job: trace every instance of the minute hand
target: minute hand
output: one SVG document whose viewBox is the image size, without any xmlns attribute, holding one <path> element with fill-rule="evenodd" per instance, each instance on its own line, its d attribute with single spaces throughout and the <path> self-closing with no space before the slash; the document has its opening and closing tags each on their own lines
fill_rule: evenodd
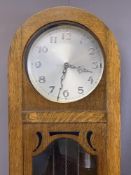
<svg viewBox="0 0 131 175">
<path fill-rule="evenodd" d="M 76 70 L 80 73 L 87 72 L 91 73 L 93 72 L 87 69 L 82 66 L 79 66 L 69 65 L 69 68 L 76 69 L 78 69 Z"/>
<path fill-rule="evenodd" d="M 63 88 L 63 82 L 65 78 L 67 71 L 68 67 L 68 63 L 67 65 L 65 62 L 64 67 L 60 81 L 60 86 L 57 98 L 57 102 L 59 99 L 61 91 Z"/>
</svg>

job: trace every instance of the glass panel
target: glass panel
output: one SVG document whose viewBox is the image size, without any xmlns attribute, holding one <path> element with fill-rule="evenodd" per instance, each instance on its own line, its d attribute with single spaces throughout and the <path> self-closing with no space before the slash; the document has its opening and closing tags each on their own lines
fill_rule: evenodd
<svg viewBox="0 0 131 175">
<path fill-rule="evenodd" d="M 49 145 L 47 149 L 45 151 L 38 155 L 33 157 L 33 175 L 97 175 L 97 169 L 96 156 L 93 156 L 85 152 L 81 146 L 76 142 L 70 139 L 58 139 Z"/>
</svg>

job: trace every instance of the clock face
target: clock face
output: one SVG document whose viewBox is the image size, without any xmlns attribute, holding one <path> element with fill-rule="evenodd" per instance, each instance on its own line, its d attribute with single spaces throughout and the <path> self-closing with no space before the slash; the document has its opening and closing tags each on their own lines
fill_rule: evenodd
<svg viewBox="0 0 131 175">
<path fill-rule="evenodd" d="M 103 73 L 104 65 L 104 59 L 102 50 L 97 40 L 88 30 L 81 26 L 75 24 L 67 23 L 60 24 L 54 25 L 39 33 L 32 42 L 27 52 L 27 66 L 26 64 L 28 76 L 31 82 L 34 87 L 42 96 L 51 101 L 61 103 L 65 103 L 77 101 L 85 97 L 91 93 L 96 87 L 100 81 Z"/>
</svg>

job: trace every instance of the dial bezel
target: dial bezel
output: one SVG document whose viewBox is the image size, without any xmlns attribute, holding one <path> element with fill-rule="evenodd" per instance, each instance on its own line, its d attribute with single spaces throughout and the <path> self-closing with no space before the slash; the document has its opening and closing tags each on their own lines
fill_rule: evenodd
<svg viewBox="0 0 131 175">
<path fill-rule="evenodd" d="M 26 45 L 23 53 L 23 57 L 25 58 L 24 65 L 25 70 L 28 80 L 29 81 L 31 86 L 32 86 L 34 90 L 44 98 L 50 101 L 58 103 L 72 103 L 83 99 L 84 98 L 85 98 L 93 92 L 99 84 L 102 78 L 104 72 L 105 66 L 104 67 L 105 63 L 105 57 L 104 50 L 101 43 L 98 38 L 92 31 L 82 24 L 81 24 L 77 22 L 62 20 L 60 21 L 58 21 L 52 22 L 43 26 L 36 31 L 30 38 Z M 44 95 L 38 91 L 39 87 L 37 90 L 36 86 L 35 88 L 31 80 L 28 72 L 27 63 L 28 59 L 28 55 L 32 46 L 34 42 L 40 35 L 49 30 L 52 28 L 60 26 L 62 26 L 63 25 L 69 25 L 78 27 L 83 29 L 92 35 L 92 36 L 97 42 L 100 48 L 101 52 L 103 56 L 103 70 L 101 74 L 101 76 L 99 76 L 98 84 L 86 95 L 80 98 L 75 100 L 65 101 L 64 102 L 51 99 Z"/>
</svg>

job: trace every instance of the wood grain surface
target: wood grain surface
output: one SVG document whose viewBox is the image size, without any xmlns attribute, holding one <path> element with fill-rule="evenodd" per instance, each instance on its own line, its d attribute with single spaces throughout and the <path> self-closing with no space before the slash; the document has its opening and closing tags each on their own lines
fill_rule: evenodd
<svg viewBox="0 0 131 175">
<path fill-rule="evenodd" d="M 100 111 L 92 112 L 76 112 L 72 111 L 74 112 L 41 112 L 37 113 L 25 112 L 22 113 L 22 121 L 25 123 L 79 123 L 77 122 L 81 123 L 90 122 L 94 123 L 99 122 L 106 122 L 106 113 L 104 112 L 98 112 Z"/>
<path fill-rule="evenodd" d="M 9 169 L 10 175 L 22 175 L 23 173 L 23 149 L 22 130 L 22 116 L 21 118 L 22 105 L 22 64 L 20 64 L 20 60 L 22 59 L 21 44 L 21 29 L 19 29 L 16 34 L 10 48 L 9 59 L 9 70 L 8 77 L 9 83 L 8 81 L 9 88 L 9 92 L 8 96 L 9 100 Z"/>
</svg>

